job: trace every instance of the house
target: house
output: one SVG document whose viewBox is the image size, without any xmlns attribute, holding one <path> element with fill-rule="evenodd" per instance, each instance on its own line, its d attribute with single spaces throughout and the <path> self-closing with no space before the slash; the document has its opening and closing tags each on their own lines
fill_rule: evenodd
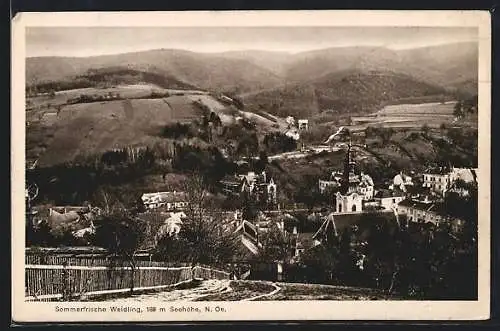
<svg viewBox="0 0 500 331">
<path fill-rule="evenodd" d="M 372 199 L 374 195 L 374 184 L 372 179 L 369 175 L 362 172 L 359 175 L 352 172 L 349 175 L 349 188 L 347 193 L 353 193 L 355 192 L 363 196 L 363 199 L 368 200 Z M 343 176 L 343 172 L 333 171 L 329 179 L 330 180 L 319 180 L 319 192 L 324 193 L 329 186 L 333 189 L 340 189 Z"/>
<path fill-rule="evenodd" d="M 141 199 L 143 203 L 147 209 L 154 209 L 158 208 L 163 207 L 168 211 L 172 211 L 181 210 L 185 209 L 188 205 L 188 198 L 186 192 L 179 192 L 174 191 L 170 192 L 166 192 L 146 193 L 142 195 Z"/>
<path fill-rule="evenodd" d="M 239 194 L 244 191 L 244 186 L 246 185 L 245 180 L 236 176 L 226 175 L 219 182 L 221 186 L 223 192 L 227 195 Z"/>
<path fill-rule="evenodd" d="M 286 136 L 293 139 L 293 140 L 297 140 L 296 141 L 300 139 L 300 135 L 296 128 L 292 128 L 288 130 L 285 133 Z"/>
<path fill-rule="evenodd" d="M 268 177 L 264 171 L 258 175 L 254 172 L 249 172 L 246 174 L 234 176 L 225 176 L 220 182 L 223 193 L 230 195 L 239 195 L 243 193 L 247 194 L 248 197 L 251 197 L 257 201 L 262 201 L 264 200 L 269 203 L 277 203 L 277 186 L 273 179 Z"/>
<path fill-rule="evenodd" d="M 429 171 L 423 174 L 423 187 L 427 187 L 433 192 L 438 194 L 444 196 L 448 190 L 452 187 L 455 182 L 460 180 L 466 183 L 472 183 L 477 182 L 477 169 L 473 168 L 456 168 L 454 167 L 449 170 L 445 168 L 441 167 L 441 168 L 429 170 Z"/>
<path fill-rule="evenodd" d="M 307 131 L 308 129 L 308 120 L 306 119 L 299 119 L 298 122 L 298 127 L 299 131 Z"/>
<path fill-rule="evenodd" d="M 378 206 L 381 207 L 386 210 L 390 210 L 397 206 L 399 203 L 405 199 L 405 195 L 403 191 L 399 190 L 379 190 L 375 195 L 374 200 L 378 202 Z"/>
<path fill-rule="evenodd" d="M 414 186 L 413 182 L 412 177 L 406 175 L 402 172 L 399 172 L 393 179 L 392 183 L 389 187 L 390 190 L 398 189 L 404 192 L 407 192 L 408 188 Z"/>
<path fill-rule="evenodd" d="M 428 188 L 433 192 L 439 195 L 443 196 L 451 183 L 449 172 L 448 172 L 442 168 L 437 169 L 433 169 L 428 172 L 423 174 L 423 182 L 422 186 Z"/>
<path fill-rule="evenodd" d="M 330 176 L 331 177 L 327 180 L 322 180 L 320 179 L 318 183 L 320 193 L 324 193 L 328 187 L 331 187 L 332 189 L 336 189 L 340 188 L 340 181 L 342 178 L 342 173 L 337 171 L 333 171 Z"/>
<path fill-rule="evenodd" d="M 396 210 L 399 214 L 407 215 L 408 222 L 425 223 L 431 222 L 436 225 L 443 221 L 447 218 L 443 204 L 439 202 L 434 202 L 427 199 L 421 200 L 406 199 L 402 201 L 397 205 Z"/>
</svg>

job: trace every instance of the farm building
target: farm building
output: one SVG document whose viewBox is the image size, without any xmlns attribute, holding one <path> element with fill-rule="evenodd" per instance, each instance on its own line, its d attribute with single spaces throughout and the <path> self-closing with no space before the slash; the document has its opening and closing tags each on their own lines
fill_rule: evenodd
<svg viewBox="0 0 500 331">
<path fill-rule="evenodd" d="M 399 190 L 379 190 L 375 195 L 374 199 L 378 204 L 379 207 L 381 207 L 386 210 L 390 210 L 394 207 L 396 207 L 399 203 L 405 199 L 405 195 L 403 191 Z"/>
<path fill-rule="evenodd" d="M 166 192 L 146 193 L 142 195 L 141 199 L 143 203 L 147 209 L 154 209 L 162 207 L 166 207 L 166 210 L 169 211 L 182 210 L 188 206 L 188 199 L 187 195 L 183 192 L 178 192 L 175 191 L 171 192 Z"/>
</svg>

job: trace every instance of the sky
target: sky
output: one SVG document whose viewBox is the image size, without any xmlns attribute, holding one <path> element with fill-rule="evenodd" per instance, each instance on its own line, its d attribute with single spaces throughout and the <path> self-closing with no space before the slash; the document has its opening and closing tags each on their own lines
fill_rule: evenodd
<svg viewBox="0 0 500 331">
<path fill-rule="evenodd" d="M 28 27 L 26 31 L 26 57 L 47 56 L 61 56 L 80 57 L 109 54 L 114 54 L 155 49 L 180 49 L 192 51 L 213 53 L 228 51 L 255 50 L 281 51 L 292 53 L 335 47 L 358 46 L 381 46 L 393 49 L 404 49 L 459 42 L 477 41 L 477 28 L 441 27 L 149 27 L 136 27 L 132 28 L 122 27 L 35 27 Z"/>
</svg>

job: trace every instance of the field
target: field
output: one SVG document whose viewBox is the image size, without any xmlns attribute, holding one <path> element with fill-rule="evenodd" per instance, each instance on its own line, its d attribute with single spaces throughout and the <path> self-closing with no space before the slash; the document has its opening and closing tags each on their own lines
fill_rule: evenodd
<svg viewBox="0 0 500 331">
<path fill-rule="evenodd" d="M 56 91 L 53 96 L 46 95 L 42 95 L 28 98 L 26 110 L 38 110 L 52 106 L 63 105 L 67 104 L 69 100 L 79 97 L 83 94 L 86 95 L 105 96 L 111 94 L 120 96 L 120 98 L 129 99 L 146 98 L 150 97 L 152 92 L 161 93 L 167 93 L 171 95 L 187 94 L 194 95 L 203 95 L 209 92 L 194 90 L 187 90 L 165 89 L 153 84 L 145 83 L 143 84 L 120 85 L 112 87 L 100 88 L 95 87 L 66 90 Z"/>
<path fill-rule="evenodd" d="M 357 128 L 369 126 L 379 126 L 395 128 L 411 128 L 420 127 L 425 124 L 430 127 L 438 127 L 443 124 L 450 125 L 458 124 L 453 113 L 455 102 L 451 101 L 443 103 L 402 104 L 385 106 L 383 109 L 369 115 L 363 116 L 355 116 L 351 117 L 353 128 Z"/>
<path fill-rule="evenodd" d="M 257 124 L 258 129 L 267 130 L 280 125 L 274 121 L 262 116 L 239 110 L 232 106 L 224 105 L 215 98 L 202 91 L 185 91 L 160 89 L 150 84 L 138 84 L 104 89 L 91 88 L 56 92 L 54 97 L 42 96 L 30 98 L 31 110 L 26 110 L 27 128 L 27 159 L 39 159 L 39 165 L 48 165 L 71 160 L 78 154 L 100 152 L 129 145 L 134 146 L 147 145 L 161 141 L 159 134 L 162 126 L 174 122 L 189 123 L 202 117 L 202 110 L 194 101 L 199 101 L 220 116 L 223 124 L 227 125 L 235 122 L 237 117 L 246 118 Z M 68 100 L 77 97 L 83 93 L 89 95 L 107 95 L 111 92 L 120 94 L 120 99 L 83 103 L 68 104 Z M 162 98 L 151 98 L 151 91 L 168 92 L 170 96 Z"/>
<path fill-rule="evenodd" d="M 27 158 L 40 158 L 40 164 L 46 165 L 73 159 L 76 154 L 100 152 L 117 147 L 129 145 L 146 145 L 161 139 L 158 135 L 161 126 L 174 122 L 188 122 L 200 117 L 200 110 L 185 96 L 172 96 L 162 99 L 130 99 L 99 102 L 74 104 L 62 106 L 59 111 L 52 107 L 37 114 L 27 114 L 28 127 L 27 134 Z"/>
</svg>

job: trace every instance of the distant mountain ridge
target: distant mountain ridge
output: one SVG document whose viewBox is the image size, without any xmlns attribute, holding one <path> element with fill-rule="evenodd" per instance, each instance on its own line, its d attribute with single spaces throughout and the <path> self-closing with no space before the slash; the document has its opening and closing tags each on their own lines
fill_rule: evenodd
<svg viewBox="0 0 500 331">
<path fill-rule="evenodd" d="M 271 112 L 282 115 L 294 113 L 308 115 L 332 107 L 341 111 L 372 108 L 383 102 L 396 100 L 400 97 L 451 94 L 461 93 L 471 95 L 477 94 L 478 49 L 477 43 L 467 42 L 400 50 L 369 46 L 329 48 L 293 54 L 289 53 L 254 50 L 216 53 L 198 53 L 184 50 L 164 49 L 81 58 L 59 57 L 35 57 L 26 59 L 26 73 L 27 85 L 36 85 L 53 81 L 69 81 L 91 75 L 93 71 L 119 67 L 142 73 L 140 77 L 152 79 L 151 83 L 163 82 L 163 88 L 194 88 L 240 96 L 251 106 L 265 108 Z M 385 78 L 376 77 L 373 72 L 384 73 Z M 110 73 L 106 79 L 113 80 L 116 73 Z"/>
<path fill-rule="evenodd" d="M 477 77 L 478 43 L 465 42 L 401 50 L 393 50 L 382 47 L 367 46 L 330 48 L 291 54 L 292 53 L 255 50 L 214 53 L 200 53 L 175 49 L 164 49 L 109 55 L 85 57 L 36 57 L 26 58 L 26 76 L 28 84 L 34 81 L 49 81 L 62 79 L 81 74 L 90 69 L 104 68 L 110 66 L 130 66 L 136 69 L 148 69 L 153 67 L 163 72 L 167 72 L 194 85 L 206 86 L 213 84 L 214 86 L 223 85 L 220 81 L 222 74 L 228 80 L 235 77 L 249 83 L 258 78 L 264 78 L 271 84 L 282 80 L 297 81 L 332 72 L 350 69 L 369 69 L 400 71 L 423 80 L 429 80 L 440 85 L 445 84 L 447 79 L 453 82 L 461 81 Z"/>
<path fill-rule="evenodd" d="M 119 66 L 141 71 L 153 72 L 157 74 L 169 75 L 190 85 L 205 89 L 241 92 L 248 91 L 249 87 L 269 88 L 279 83 L 280 78 L 271 72 L 255 65 L 248 61 L 237 59 L 228 59 L 208 54 L 197 53 L 181 50 L 153 50 L 147 51 L 114 55 L 95 56 L 83 58 L 53 57 L 45 57 L 27 58 L 26 65 L 26 80 L 28 85 L 35 85 L 42 82 L 64 80 L 84 74 L 91 69 L 100 69 Z"/>
</svg>

